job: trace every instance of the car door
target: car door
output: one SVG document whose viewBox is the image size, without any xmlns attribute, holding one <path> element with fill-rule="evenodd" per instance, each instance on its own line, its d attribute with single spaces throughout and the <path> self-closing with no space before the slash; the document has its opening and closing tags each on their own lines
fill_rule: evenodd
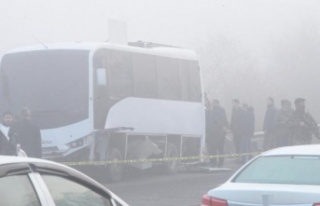
<svg viewBox="0 0 320 206">
<path fill-rule="evenodd" d="M 21 206 L 21 205 L 28 206 L 48 206 L 48 205 L 40 188 L 35 185 L 33 180 L 32 171 L 28 164 L 24 163 L 13 163 L 0 166 L 0 190 L 1 192 L 0 205 Z"/>
<path fill-rule="evenodd" d="M 36 163 L 38 164 L 33 164 L 35 167 L 35 171 L 40 174 L 42 183 L 41 184 L 45 185 L 53 201 L 56 206 L 75 206 L 73 205 L 82 206 L 127 206 L 127 204 L 123 202 L 105 188 L 88 177 L 78 172 L 73 170 L 66 167 L 61 167 L 57 165 L 46 164 L 40 163 L 42 164 Z"/>
</svg>

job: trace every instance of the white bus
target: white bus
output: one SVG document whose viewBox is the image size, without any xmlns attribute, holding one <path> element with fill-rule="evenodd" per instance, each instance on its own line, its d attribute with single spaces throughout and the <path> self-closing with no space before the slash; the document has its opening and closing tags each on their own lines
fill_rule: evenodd
<svg viewBox="0 0 320 206">
<path fill-rule="evenodd" d="M 90 161 L 153 159 L 167 157 L 185 157 L 180 160 L 162 161 L 168 172 L 175 172 L 179 163 L 191 163 L 198 160 L 186 157 L 200 156 L 205 142 L 204 138 L 205 122 L 201 93 L 200 69 L 197 56 L 194 52 L 182 49 L 151 44 L 136 44 L 120 45 L 108 43 L 59 43 L 20 48 L 7 52 L 1 60 L 1 85 L 0 112 L 11 111 L 16 115 L 23 106 L 31 108 L 33 121 L 41 128 L 43 153 L 43 158 L 59 161 L 90 163 Z M 130 161 L 130 163 L 105 165 L 109 172 L 108 176 L 115 180 L 119 180 L 125 165 L 129 164 L 141 168 L 151 167 L 154 161 L 146 162 Z"/>
</svg>

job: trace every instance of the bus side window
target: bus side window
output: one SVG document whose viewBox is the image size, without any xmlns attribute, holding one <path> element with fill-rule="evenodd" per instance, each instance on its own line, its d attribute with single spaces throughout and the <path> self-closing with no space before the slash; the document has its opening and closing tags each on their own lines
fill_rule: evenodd
<svg viewBox="0 0 320 206">
<path fill-rule="evenodd" d="M 155 57 L 152 55 L 136 53 L 132 53 L 133 74 L 134 86 L 134 96 L 138 97 L 147 98 L 157 98 L 157 80 L 155 64 Z"/>
<path fill-rule="evenodd" d="M 108 67 L 107 65 L 108 75 L 107 73 L 109 84 L 110 98 L 117 101 L 118 100 L 127 97 L 131 96 L 133 92 L 133 79 L 132 62 L 131 55 L 129 52 L 113 50 L 114 51 L 108 50 L 107 53 L 107 61 Z"/>
<path fill-rule="evenodd" d="M 158 85 L 158 98 L 160 99 L 175 100 L 180 100 L 180 83 L 179 79 L 178 60 L 176 59 L 164 57 L 156 57 L 156 61 Z"/>
<path fill-rule="evenodd" d="M 95 85 L 106 86 L 107 82 L 107 77 L 106 72 L 107 64 L 105 56 L 106 55 L 106 51 L 105 49 L 101 49 L 95 52 L 93 59 L 93 66 L 95 73 L 95 81 L 96 81 Z"/>
<path fill-rule="evenodd" d="M 103 86 L 107 84 L 106 77 L 106 69 L 104 68 L 97 68 L 96 75 L 97 75 L 96 80 L 97 78 L 97 85 L 101 85 Z"/>
<path fill-rule="evenodd" d="M 181 100 L 184 101 L 190 101 L 190 92 L 191 94 L 190 87 L 190 83 L 189 70 L 188 68 L 189 62 L 184 60 L 179 60 L 179 72 L 180 82 Z"/>
<path fill-rule="evenodd" d="M 190 85 L 190 101 L 199 102 L 201 102 L 201 88 L 200 75 L 200 71 L 198 63 L 194 61 L 190 61 L 189 64 L 190 65 L 189 67 Z"/>
</svg>

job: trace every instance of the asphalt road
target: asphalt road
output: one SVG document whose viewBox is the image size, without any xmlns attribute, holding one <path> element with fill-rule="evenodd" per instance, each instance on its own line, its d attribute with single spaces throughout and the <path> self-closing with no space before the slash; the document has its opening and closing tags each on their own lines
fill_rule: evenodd
<svg viewBox="0 0 320 206">
<path fill-rule="evenodd" d="M 160 173 L 156 170 L 143 171 L 134 171 L 131 175 L 121 182 L 105 184 L 106 186 L 132 206 L 175 206 L 173 205 L 182 206 L 191 206 L 200 205 L 202 195 L 206 193 L 210 189 L 219 185 L 230 177 L 238 166 L 235 165 L 230 167 L 230 171 L 197 171 L 193 170 L 180 172 L 173 175 L 165 175 Z"/>
</svg>

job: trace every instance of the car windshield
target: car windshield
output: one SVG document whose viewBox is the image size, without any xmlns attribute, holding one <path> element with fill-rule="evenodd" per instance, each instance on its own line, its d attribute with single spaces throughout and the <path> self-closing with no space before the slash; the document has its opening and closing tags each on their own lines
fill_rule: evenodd
<svg viewBox="0 0 320 206">
<path fill-rule="evenodd" d="M 243 183 L 256 183 L 279 184 L 288 184 L 311 185 L 320 185 L 320 156 L 265 156 L 257 159 L 250 164 L 241 171 L 232 182 Z"/>
</svg>

